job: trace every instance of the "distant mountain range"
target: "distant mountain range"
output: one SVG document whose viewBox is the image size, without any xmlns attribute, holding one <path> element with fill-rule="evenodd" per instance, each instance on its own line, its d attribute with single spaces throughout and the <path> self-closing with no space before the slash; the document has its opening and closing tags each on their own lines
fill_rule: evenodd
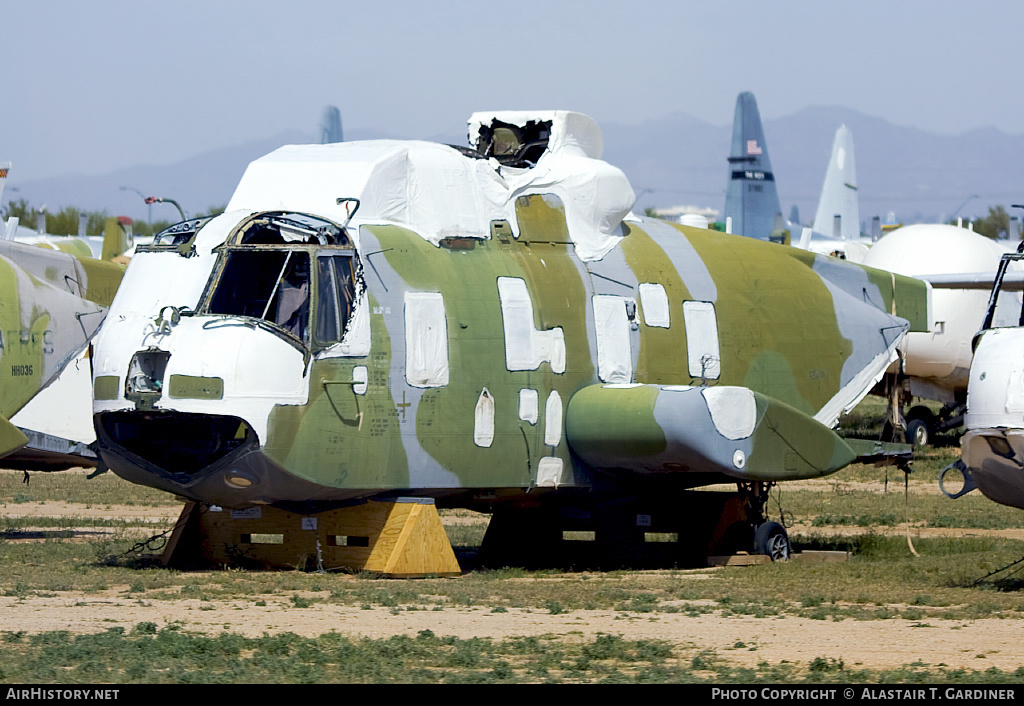
<svg viewBox="0 0 1024 706">
<path fill-rule="evenodd" d="M 956 135 L 940 135 L 895 124 L 842 107 L 814 107 L 765 123 L 765 136 L 785 216 L 795 203 L 804 221 L 813 219 L 836 128 L 844 124 L 853 132 L 862 221 L 892 212 L 903 222 L 933 221 L 951 216 L 961 206 L 961 216 L 986 216 L 988 206 L 1024 202 L 1024 135 L 1008 135 L 990 127 Z M 146 220 L 150 211 L 137 193 L 174 198 L 192 215 L 227 203 L 248 163 L 282 145 L 311 142 L 314 134 L 295 131 L 215 150 L 173 164 L 138 166 L 96 176 L 75 175 L 20 182 L 14 165 L 3 201 L 25 199 L 35 206 L 46 204 L 51 212 L 68 205 Z M 637 209 L 686 205 L 723 210 L 732 125 L 714 126 L 681 112 L 637 125 L 602 124 L 605 141 L 604 159 L 624 170 L 638 195 Z M 177 213 L 171 205 L 154 204 L 151 217 L 175 221 Z M 394 137 L 369 130 L 348 130 L 346 140 Z M 465 132 L 457 131 L 437 137 L 440 142 L 466 144 Z"/>
</svg>

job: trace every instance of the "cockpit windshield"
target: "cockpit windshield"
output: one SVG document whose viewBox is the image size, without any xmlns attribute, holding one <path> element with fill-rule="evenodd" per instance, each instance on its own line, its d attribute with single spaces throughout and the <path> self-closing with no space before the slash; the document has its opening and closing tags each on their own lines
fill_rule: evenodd
<svg viewBox="0 0 1024 706">
<path fill-rule="evenodd" d="M 220 249 L 221 256 L 213 275 L 204 313 L 254 318 L 263 321 L 309 348 L 321 350 L 342 340 L 358 295 L 357 257 L 344 228 L 319 218 L 303 214 L 270 213 L 257 215 L 242 224 Z"/>
<path fill-rule="evenodd" d="M 303 252 L 234 251 L 228 252 L 220 280 L 208 305 L 208 313 L 251 317 L 262 319 L 279 326 L 301 340 L 305 340 L 308 326 L 310 276 L 309 255 Z"/>
</svg>

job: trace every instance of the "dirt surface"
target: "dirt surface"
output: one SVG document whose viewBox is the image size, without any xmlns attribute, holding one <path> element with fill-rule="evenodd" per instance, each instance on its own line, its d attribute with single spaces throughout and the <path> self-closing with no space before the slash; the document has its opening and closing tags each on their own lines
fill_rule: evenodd
<svg viewBox="0 0 1024 706">
<path fill-rule="evenodd" d="M 955 668 L 1012 670 L 1024 664 L 1024 644 L 1018 619 L 949 620 L 930 618 L 920 620 L 816 620 L 791 616 L 752 617 L 715 611 L 694 616 L 683 613 L 633 613 L 611 610 L 575 610 L 557 614 L 511 608 L 500 614 L 487 609 L 446 606 L 440 611 L 334 605 L 321 600 L 326 594 L 308 594 L 310 608 L 296 607 L 292 599 L 278 594 L 227 600 L 190 598 L 148 599 L 122 585 L 103 591 L 61 591 L 50 594 L 0 597 L 0 627 L 3 631 L 92 633 L 122 626 L 127 632 L 140 622 L 153 622 L 159 627 L 179 625 L 180 629 L 211 634 L 229 630 L 251 636 L 288 631 L 310 637 L 333 631 L 354 636 L 381 638 L 397 634 L 416 635 L 421 629 L 461 638 L 486 637 L 498 640 L 514 636 L 550 636 L 567 640 L 591 640 L 599 634 L 614 634 L 629 639 L 663 640 L 673 644 L 679 657 L 687 660 L 702 650 L 713 650 L 716 656 L 738 666 L 756 666 L 759 662 L 806 664 L 818 657 L 844 660 L 848 668 L 888 669 L 914 662 Z M 0 515 L 30 517 L 50 516 L 68 518 L 102 517 L 128 519 L 138 523 L 140 533 L 150 533 L 151 522 L 166 527 L 177 518 L 178 508 L 143 508 L 132 506 L 90 506 L 49 502 L 9 504 L 0 509 Z M 1024 539 L 1024 530 L 967 530 L 911 527 L 913 538 L 940 534 L 995 535 Z M 796 527 L 790 531 L 796 537 L 803 533 L 862 534 L 864 527 Z M 89 527 L 62 531 L 83 540 L 114 530 Z M 25 542 L 50 538 L 56 530 L 21 531 Z M 701 580 L 711 569 L 683 573 L 681 580 Z M 481 522 L 473 517 L 445 517 L 445 523 Z M 906 534 L 906 527 L 873 528 L 877 532 Z M 336 574 L 331 581 L 366 580 Z"/>
<path fill-rule="evenodd" d="M 1012 670 L 1024 664 L 1024 649 L 1017 620 L 986 619 L 972 621 L 928 620 L 917 622 L 903 619 L 822 621 L 790 616 L 760 618 L 712 613 L 691 617 L 681 613 L 630 613 L 608 610 L 579 610 L 558 614 L 509 609 L 507 613 L 494 613 L 485 608 L 446 608 L 441 611 L 403 611 L 317 603 L 302 609 L 280 596 L 253 596 L 246 600 L 138 600 L 125 586 L 98 593 L 63 592 L 51 597 L 0 597 L 0 622 L 5 630 L 33 633 L 60 630 L 81 633 L 101 632 L 119 626 L 129 631 L 139 622 L 153 622 L 159 627 L 177 623 L 183 630 L 214 634 L 228 630 L 254 637 L 267 633 L 292 632 L 310 637 L 333 631 L 354 636 L 378 638 L 429 630 L 441 636 L 502 638 L 545 635 L 574 640 L 593 639 L 600 634 L 615 634 L 631 640 L 664 640 L 673 644 L 679 657 L 686 659 L 703 650 L 713 650 L 717 656 L 736 665 L 753 667 L 764 661 L 775 664 L 786 661 L 806 664 L 818 657 L 842 659 L 848 667 L 886 669 L 914 662 L 958 668 Z M 261 598 L 267 605 L 254 605 Z"/>
<path fill-rule="evenodd" d="M 122 520 L 141 525 L 149 524 L 170 525 L 177 519 L 181 511 L 181 507 L 162 506 L 154 507 L 119 505 L 89 505 L 59 501 L 8 503 L 0 506 L 0 517 L 33 517 L 66 518 L 72 522 L 76 518 L 90 518 L 116 520 Z"/>
</svg>

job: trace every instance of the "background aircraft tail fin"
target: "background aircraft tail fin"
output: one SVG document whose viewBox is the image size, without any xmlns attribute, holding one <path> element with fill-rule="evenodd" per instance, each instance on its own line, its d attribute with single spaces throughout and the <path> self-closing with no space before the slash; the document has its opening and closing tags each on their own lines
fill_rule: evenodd
<svg viewBox="0 0 1024 706">
<path fill-rule="evenodd" d="M 334 106 L 325 106 L 322 116 L 320 127 L 320 144 L 326 144 L 339 143 L 343 141 L 342 125 L 340 112 L 338 108 Z"/>
<path fill-rule="evenodd" d="M 847 240 L 856 239 L 860 234 L 858 191 L 854 155 L 852 134 L 844 124 L 836 132 L 832 152 L 813 225 L 813 229 L 817 232 Z M 839 233 L 835 233 L 837 220 Z"/>
<path fill-rule="evenodd" d="M 9 171 L 11 167 L 11 162 L 0 162 L 0 203 L 2 203 L 2 196 Z"/>
<path fill-rule="evenodd" d="M 133 223 L 131 218 L 123 217 L 110 217 L 106 220 L 101 259 L 105 261 L 110 261 L 130 250 L 133 244 Z"/>
<path fill-rule="evenodd" d="M 754 95 L 748 91 L 738 95 L 735 111 L 731 152 L 729 158 L 729 180 L 726 198 L 725 215 L 732 218 L 733 233 L 766 240 L 775 228 L 777 214 L 781 214 L 781 207 L 767 150 L 762 124 Z"/>
</svg>

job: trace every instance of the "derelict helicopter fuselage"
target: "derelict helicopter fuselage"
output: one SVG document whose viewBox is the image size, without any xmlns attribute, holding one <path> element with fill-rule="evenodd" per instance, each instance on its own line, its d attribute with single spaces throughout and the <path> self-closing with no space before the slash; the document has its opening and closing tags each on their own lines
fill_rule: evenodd
<svg viewBox="0 0 1024 706">
<path fill-rule="evenodd" d="M 828 475 L 854 460 L 861 449 L 830 431 L 839 415 L 864 396 L 889 365 L 905 332 L 927 320 L 926 284 L 788 247 L 632 215 L 633 192 L 622 172 L 600 160 L 601 133 L 585 115 L 552 112 L 476 114 L 469 125 L 478 152 L 431 143 L 383 141 L 283 148 L 252 164 L 222 216 L 177 225 L 137 251 L 93 352 L 95 417 L 101 457 L 112 470 L 130 480 L 210 504 L 236 508 L 259 504 L 321 509 L 368 497 L 429 496 L 466 507 L 517 505 L 618 485 L 653 494 L 720 482 L 763 483 Z"/>
</svg>

